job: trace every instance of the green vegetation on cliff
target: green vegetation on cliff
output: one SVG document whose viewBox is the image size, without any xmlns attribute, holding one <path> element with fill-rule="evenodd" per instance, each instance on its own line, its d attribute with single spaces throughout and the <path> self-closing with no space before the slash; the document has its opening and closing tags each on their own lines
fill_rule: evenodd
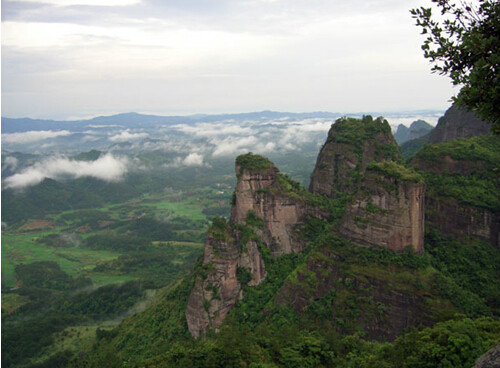
<svg viewBox="0 0 500 368">
<path fill-rule="evenodd" d="M 500 155 L 500 137 L 492 135 L 484 135 L 480 136 L 456 139 L 443 142 L 436 144 L 428 144 L 418 153 L 417 157 L 423 160 L 434 162 L 439 162 L 448 156 L 455 160 L 462 161 L 479 162 L 483 162 L 490 165 L 495 165 L 499 163 L 498 159 Z"/>
<path fill-rule="evenodd" d="M 265 170 L 270 169 L 274 167 L 273 163 L 268 159 L 260 155 L 252 154 L 254 153 L 250 152 L 249 153 L 241 155 L 236 158 L 236 165 L 240 166 L 240 170 L 239 174 L 242 174 L 246 170 Z"/>
<path fill-rule="evenodd" d="M 407 141 L 402 144 L 401 145 L 401 153 L 404 159 L 407 160 L 413 157 L 423 148 L 424 144 L 428 143 L 429 137 L 430 137 L 430 133 L 428 134 L 418 138 Z"/>
<path fill-rule="evenodd" d="M 500 190 L 499 164 L 500 160 L 500 137 L 491 135 L 457 139 L 437 144 L 428 144 L 413 158 L 412 163 L 419 167 L 427 185 L 427 196 L 437 199 L 451 199 L 463 204 L 495 211 L 500 211 L 500 199 L 498 194 Z"/>
<path fill-rule="evenodd" d="M 387 134 L 391 134 L 391 128 L 387 121 L 381 117 L 376 118 L 375 121 L 369 114 L 361 119 L 343 117 L 336 120 L 332 130 L 330 130 L 327 142 L 333 139 L 339 143 L 351 144 L 356 146 L 363 145 L 365 140 L 373 138 L 377 134 L 382 133 Z"/>
<path fill-rule="evenodd" d="M 372 162 L 367 166 L 367 170 L 372 170 L 399 181 L 420 183 L 423 182 L 423 177 L 419 174 L 412 168 L 409 168 L 391 161 L 384 161 L 378 162 Z"/>
</svg>

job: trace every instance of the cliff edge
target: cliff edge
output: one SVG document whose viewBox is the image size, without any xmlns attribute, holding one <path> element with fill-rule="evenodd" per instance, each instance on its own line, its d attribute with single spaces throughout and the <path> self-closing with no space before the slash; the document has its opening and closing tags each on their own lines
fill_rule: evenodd
<svg viewBox="0 0 500 368">
<path fill-rule="evenodd" d="M 338 119 L 329 131 L 327 140 L 320 152 L 315 168 L 311 176 L 310 192 L 334 198 L 347 195 L 349 199 L 345 214 L 339 226 L 339 233 L 359 245 L 383 247 L 400 252 L 409 246 L 417 253 L 423 252 L 424 225 L 424 199 L 425 185 L 422 178 L 414 171 L 399 164 L 400 156 L 398 147 L 392 135 L 388 122 L 381 118 L 373 119 L 369 116 L 362 119 Z"/>
<path fill-rule="evenodd" d="M 234 195 L 230 221 L 215 219 L 207 234 L 202 269 L 196 277 L 195 285 L 189 297 L 186 313 L 186 318 L 189 330 L 193 337 L 198 337 L 209 329 L 217 329 L 222 323 L 226 315 L 243 296 L 242 285 L 254 286 L 260 284 L 266 277 L 265 265 L 262 253 L 266 252 L 275 258 L 283 254 L 296 253 L 302 251 L 305 242 L 296 235 L 295 227 L 305 220 L 307 204 L 305 191 L 298 184 L 279 172 L 272 162 L 261 156 L 250 153 L 237 157 L 235 168 L 238 179 Z"/>
</svg>

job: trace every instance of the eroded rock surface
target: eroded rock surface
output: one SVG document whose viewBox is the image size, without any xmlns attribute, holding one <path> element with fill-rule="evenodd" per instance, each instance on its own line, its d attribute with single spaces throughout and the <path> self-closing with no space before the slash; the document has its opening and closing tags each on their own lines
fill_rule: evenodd
<svg viewBox="0 0 500 368">
<path fill-rule="evenodd" d="M 215 221 L 207 234 L 205 245 L 203 263 L 200 273 L 196 278 L 195 285 L 189 297 L 186 313 L 186 319 L 190 333 L 196 338 L 209 329 L 216 329 L 221 325 L 227 314 L 243 296 L 241 281 L 238 274 L 248 274 L 250 279 L 245 281 L 248 286 L 259 285 L 266 278 L 266 269 L 260 247 L 266 247 L 274 257 L 294 252 L 300 252 L 305 244 L 295 233 L 295 226 L 304 222 L 306 211 L 306 202 L 294 192 L 293 182 L 280 174 L 278 169 L 270 162 L 262 157 L 249 154 L 247 158 L 257 160 L 261 167 L 253 167 L 247 163 L 247 168 L 237 163 L 236 170 L 238 179 L 229 224 L 222 220 Z"/>
<path fill-rule="evenodd" d="M 414 252 L 422 253 L 424 246 L 424 198 L 425 186 L 422 182 L 400 181 L 394 178 L 368 171 L 365 175 L 365 195 L 358 195 L 346 209 L 346 214 L 341 222 L 339 229 L 340 234 L 358 244 L 366 246 L 384 247 L 396 251 L 402 251 L 411 244 Z"/>
<path fill-rule="evenodd" d="M 383 247 L 400 252 L 410 245 L 415 252 L 423 252 L 424 221 L 424 198 L 425 186 L 419 176 L 394 162 L 400 157 L 397 146 L 387 122 L 380 118 L 375 120 L 364 117 L 363 121 L 346 119 L 335 122 L 329 133 L 327 141 L 321 150 L 311 180 L 310 189 L 313 193 L 324 194 L 332 198 L 348 194 L 352 197 L 339 227 L 339 233 L 360 245 Z"/>
<path fill-rule="evenodd" d="M 249 214 L 259 220 L 263 221 L 262 226 L 254 228 L 260 239 L 271 251 L 272 255 L 276 257 L 285 254 L 301 252 L 305 243 L 297 237 L 294 230 L 296 226 L 304 221 L 306 212 L 306 206 L 305 201 L 290 194 L 283 186 L 287 184 L 284 179 L 274 165 L 268 169 L 264 170 L 242 169 L 241 165 L 236 165 L 236 171 L 239 175 L 235 192 L 235 202 L 231 212 L 231 221 L 237 224 L 246 225 Z"/>
</svg>

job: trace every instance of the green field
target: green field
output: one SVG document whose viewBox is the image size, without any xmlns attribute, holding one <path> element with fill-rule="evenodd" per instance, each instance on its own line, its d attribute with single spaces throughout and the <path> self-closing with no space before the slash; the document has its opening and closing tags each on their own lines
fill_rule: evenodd
<svg viewBox="0 0 500 368">
<path fill-rule="evenodd" d="M 125 316 L 136 313 L 149 305 L 158 291 L 182 278 L 192 269 L 197 258 L 202 255 L 204 238 L 209 222 L 204 210 L 227 211 L 220 204 L 223 200 L 216 189 L 205 188 L 197 192 L 171 195 L 161 194 L 145 195 L 125 202 L 109 204 L 98 208 L 74 209 L 21 220 L 2 229 L 1 239 L 2 291 L 2 334 L 8 345 L 6 359 L 20 365 L 50 362 L 54 359 L 89 350 L 95 340 L 98 329 L 108 329 L 120 322 Z"/>
<path fill-rule="evenodd" d="M 115 271 L 107 273 L 93 271 L 96 265 L 116 260 L 128 252 L 114 249 L 89 249 L 83 246 L 85 240 L 94 235 L 111 233 L 110 227 L 125 228 L 130 224 L 144 216 L 153 216 L 166 221 L 171 218 L 186 218 L 186 227 L 175 232 L 184 238 L 194 234 L 200 238 L 206 230 L 207 217 L 202 212 L 205 202 L 192 198 L 180 200 L 172 200 L 165 196 L 149 195 L 124 203 L 112 204 L 99 208 L 80 210 L 71 210 L 47 216 L 43 219 L 33 219 L 22 222 L 2 231 L 1 239 L 2 273 L 2 284 L 7 290 L 16 286 L 15 273 L 15 265 L 44 261 L 56 261 L 63 271 L 75 278 L 82 276 L 90 278 L 95 286 L 134 280 L 138 275 L 120 273 Z M 164 239 L 151 242 L 151 246 L 158 252 L 166 250 L 165 246 L 176 247 L 174 264 L 181 265 L 192 252 L 200 253 L 203 245 L 199 242 Z M 49 236 L 64 236 L 72 233 L 79 243 L 72 246 L 56 247 L 45 244 L 41 240 Z M 195 229 L 192 221 L 197 221 Z M 14 301 L 22 299 L 10 298 Z"/>
<path fill-rule="evenodd" d="M 51 248 L 38 243 L 36 240 L 43 235 L 48 235 L 48 233 L 30 234 L 8 234 L 2 233 L 2 280 L 7 288 L 15 286 L 14 273 L 15 266 L 21 263 L 25 264 L 37 261 L 56 261 L 60 266 L 63 271 L 74 277 L 83 276 L 90 270 L 100 261 L 109 261 L 118 257 L 121 253 L 101 250 L 96 251 L 80 248 L 69 248 L 63 249 Z M 113 281 L 107 280 L 101 276 L 95 283 L 98 284 L 130 280 L 130 278 L 122 277 L 119 281 L 113 276 Z M 92 279 L 92 274 L 87 275 Z"/>
</svg>

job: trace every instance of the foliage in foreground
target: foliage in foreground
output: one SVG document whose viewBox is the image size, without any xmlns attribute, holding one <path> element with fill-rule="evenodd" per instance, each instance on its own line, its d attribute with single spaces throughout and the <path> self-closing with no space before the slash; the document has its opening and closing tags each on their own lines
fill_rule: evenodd
<svg viewBox="0 0 500 368">
<path fill-rule="evenodd" d="M 449 76 L 454 84 L 463 86 L 458 95 L 452 99 L 460 105 L 476 111 L 479 117 L 492 123 L 492 131 L 500 135 L 500 90 L 499 86 L 500 70 L 500 2 L 493 0 L 481 0 L 475 4 L 465 1 L 457 2 L 450 0 L 432 0 L 441 13 L 438 17 L 432 15 L 432 9 L 423 7 L 411 10 L 412 15 L 416 20 L 416 25 L 422 28 L 422 34 L 428 35 L 422 46 L 425 57 L 433 63 L 432 71 Z"/>
</svg>

